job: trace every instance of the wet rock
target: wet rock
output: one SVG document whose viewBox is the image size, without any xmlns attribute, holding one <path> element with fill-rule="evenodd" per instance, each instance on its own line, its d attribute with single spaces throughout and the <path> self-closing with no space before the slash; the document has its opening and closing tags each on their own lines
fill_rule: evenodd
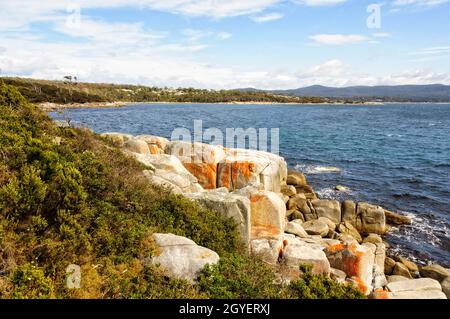
<svg viewBox="0 0 450 319">
<path fill-rule="evenodd" d="M 388 224 L 397 225 L 410 225 L 412 222 L 410 217 L 396 213 L 386 210 L 385 211 L 386 221 Z"/>
</svg>

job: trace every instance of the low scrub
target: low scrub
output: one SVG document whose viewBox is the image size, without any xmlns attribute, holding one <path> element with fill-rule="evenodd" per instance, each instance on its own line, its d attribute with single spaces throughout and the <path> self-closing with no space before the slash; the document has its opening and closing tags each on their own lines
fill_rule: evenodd
<svg viewBox="0 0 450 319">
<path fill-rule="evenodd" d="M 324 278 L 305 276 L 302 281 L 286 287 L 276 284 L 275 270 L 260 262 L 240 253 L 239 236 L 234 222 L 213 211 L 203 209 L 193 202 L 151 185 L 142 174 L 144 167 L 86 129 L 59 128 L 43 113 L 27 102 L 14 87 L 0 83 L 0 298 L 259 298 L 358 297 L 355 293 Z M 218 265 L 205 269 L 197 285 L 165 277 L 160 270 L 146 262 L 156 251 L 152 236 L 154 232 L 172 233 L 190 238 L 200 245 L 210 248 L 223 257 Z M 82 274 L 81 289 L 68 289 L 66 283 L 68 276 L 66 269 L 71 264 L 80 265 Z M 337 288 L 339 293 L 334 295 L 328 290 Z"/>
</svg>

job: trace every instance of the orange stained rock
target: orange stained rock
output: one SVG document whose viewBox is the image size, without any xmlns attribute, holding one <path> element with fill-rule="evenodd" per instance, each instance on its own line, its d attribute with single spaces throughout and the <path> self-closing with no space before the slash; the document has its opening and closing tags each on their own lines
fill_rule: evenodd
<svg viewBox="0 0 450 319">
<path fill-rule="evenodd" d="M 150 144 L 149 146 L 150 154 L 155 155 L 160 154 L 160 149 L 157 145 L 153 144 Z"/>
<path fill-rule="evenodd" d="M 380 288 L 376 289 L 375 288 L 374 295 L 375 299 L 390 299 L 389 294 L 388 292 Z"/>
<path fill-rule="evenodd" d="M 347 245 L 341 244 L 337 244 L 327 247 L 327 251 L 334 254 L 342 251 L 344 255 L 342 259 L 342 269 L 341 270 L 345 272 L 348 276 L 354 276 L 358 277 L 360 274 L 360 268 L 361 260 L 364 255 L 364 253 L 358 250 L 356 244 Z M 345 249 L 348 249 L 349 253 L 344 252 Z"/>
<path fill-rule="evenodd" d="M 355 282 L 358 289 L 359 290 L 364 294 L 367 294 L 368 292 L 368 288 L 366 284 L 364 283 L 360 277 L 355 276 L 353 279 Z"/>
<path fill-rule="evenodd" d="M 193 175 L 197 178 L 199 183 L 203 188 L 208 189 L 215 189 L 217 185 L 216 182 L 217 173 L 216 171 L 216 167 L 214 164 L 200 163 L 184 163 L 185 168 Z"/>
<path fill-rule="evenodd" d="M 231 190 L 236 188 L 235 185 L 237 185 L 239 180 L 243 178 L 246 182 L 250 180 L 255 170 L 255 163 L 248 161 L 231 161 L 227 160 L 224 164 L 226 168 L 221 171 L 220 181 L 220 185 L 225 187 Z"/>
<path fill-rule="evenodd" d="M 262 238 L 278 238 L 278 237 L 281 233 L 281 229 L 277 227 L 275 227 L 271 225 L 252 225 L 251 230 L 251 238 L 255 239 Z"/>
<path fill-rule="evenodd" d="M 327 248 L 328 251 L 332 253 L 337 253 L 335 252 L 340 251 L 344 249 L 345 247 L 345 245 L 341 243 L 339 244 L 332 245 Z"/>
</svg>

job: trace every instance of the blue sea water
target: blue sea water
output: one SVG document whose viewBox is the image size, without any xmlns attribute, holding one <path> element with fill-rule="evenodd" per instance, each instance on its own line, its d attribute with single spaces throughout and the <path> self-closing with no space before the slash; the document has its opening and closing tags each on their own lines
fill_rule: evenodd
<svg viewBox="0 0 450 319">
<path fill-rule="evenodd" d="M 236 105 L 156 104 L 138 104 L 115 109 L 97 108 L 67 110 L 63 113 L 51 113 L 55 118 L 67 118 L 87 126 L 100 133 L 113 131 L 134 134 L 149 134 L 170 137 L 173 130 L 179 126 L 193 130 L 193 120 L 202 120 L 204 129 L 212 127 L 221 129 L 225 133 L 225 128 L 280 128 L 280 155 L 286 158 L 290 168 L 303 171 L 320 196 L 324 198 L 350 199 L 378 204 L 388 209 L 405 213 L 413 218 L 413 225 L 393 229 L 387 237 L 395 252 L 415 258 L 420 262 L 437 261 L 450 268 L 450 105 L 440 104 L 335 105 Z M 333 189 L 339 184 L 350 188 L 345 192 L 338 192 Z"/>
</svg>

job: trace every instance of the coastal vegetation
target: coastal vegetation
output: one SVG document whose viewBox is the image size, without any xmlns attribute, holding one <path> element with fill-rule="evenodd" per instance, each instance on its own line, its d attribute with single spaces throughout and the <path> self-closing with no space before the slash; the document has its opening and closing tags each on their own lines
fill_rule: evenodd
<svg viewBox="0 0 450 319">
<path fill-rule="evenodd" d="M 229 90 L 214 90 L 187 88 L 164 88 L 130 85 L 103 84 L 60 81 L 37 80 L 33 79 L 15 78 L 2 78 L 4 83 L 15 86 L 26 99 L 32 103 L 45 103 L 47 102 L 59 104 L 75 103 L 114 102 L 175 102 L 182 103 L 186 102 L 201 103 L 225 103 L 242 102 L 275 103 L 323 103 L 330 102 L 328 98 L 306 97 L 298 97 L 269 93 L 261 91 Z"/>
<path fill-rule="evenodd" d="M 172 194 L 165 189 L 151 184 L 142 174 L 145 167 L 116 148 L 114 144 L 87 129 L 58 127 L 43 111 L 27 101 L 21 93 L 33 101 L 62 101 L 69 96 L 90 99 L 96 97 L 106 98 L 100 91 L 67 91 L 43 82 L 33 89 L 30 82 L 23 81 L 16 87 L 0 82 L 0 298 L 363 298 L 363 294 L 349 286 L 344 286 L 322 275 L 314 275 L 307 269 L 302 269 L 304 276 L 288 284 L 283 284 L 276 280 L 276 269 L 253 257 L 249 257 L 241 246 L 237 229 L 234 221 L 178 195 Z M 168 278 L 158 267 L 147 262 L 158 250 L 151 235 L 157 232 L 171 233 L 189 238 L 198 244 L 213 250 L 221 256 L 220 263 L 204 269 L 197 283 Z M 83 275 L 81 289 L 69 289 L 66 282 L 68 276 L 67 267 L 72 264 L 80 265 Z"/>
</svg>

